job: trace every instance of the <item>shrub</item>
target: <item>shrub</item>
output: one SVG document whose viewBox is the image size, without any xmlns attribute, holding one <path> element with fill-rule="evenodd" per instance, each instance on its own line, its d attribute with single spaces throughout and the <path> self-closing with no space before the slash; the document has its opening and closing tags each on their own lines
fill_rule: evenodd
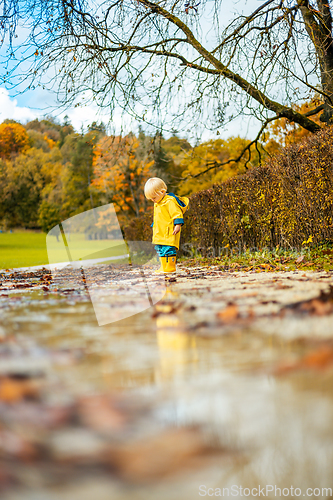
<svg viewBox="0 0 333 500">
<path fill-rule="evenodd" d="M 190 208 L 185 215 L 185 225 L 182 230 L 181 244 L 189 243 L 201 248 L 203 254 L 213 248 L 215 256 L 223 246 L 238 247 L 243 250 L 252 247 L 301 247 L 304 241 L 311 240 L 315 243 L 333 240 L 333 126 L 308 137 L 304 141 L 285 148 L 281 154 L 269 160 L 265 166 L 252 169 L 243 175 L 231 178 L 204 191 L 199 191 L 190 197 Z M 150 240 L 151 236 L 148 228 L 153 217 L 146 214 L 131 223 L 130 227 L 125 229 L 125 235 L 130 234 L 132 239 Z"/>
</svg>

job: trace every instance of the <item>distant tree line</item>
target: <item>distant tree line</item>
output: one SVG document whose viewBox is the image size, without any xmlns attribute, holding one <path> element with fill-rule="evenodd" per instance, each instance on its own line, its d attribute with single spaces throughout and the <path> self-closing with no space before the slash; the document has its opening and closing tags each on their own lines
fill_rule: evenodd
<svg viewBox="0 0 333 500">
<path fill-rule="evenodd" d="M 36 119 L 24 125 L 12 120 L 5 120 L 0 126 L 0 227 L 5 230 L 12 227 L 23 227 L 48 231 L 59 222 L 79 213 L 107 203 L 113 203 L 121 224 L 127 224 L 153 207 L 143 196 L 143 187 L 148 177 L 155 176 L 163 177 L 168 186 L 168 190 L 187 195 L 220 183 L 260 164 L 262 160 L 281 151 L 284 146 L 300 140 L 310 133 L 297 125 L 291 125 L 284 117 L 269 126 L 259 145 L 240 137 L 211 140 L 193 146 L 184 138 L 178 137 L 176 133 L 167 139 L 160 133 L 149 135 L 140 127 L 137 135 L 130 133 L 125 136 L 107 135 L 105 124 L 93 122 L 84 133 L 76 132 L 66 116 L 62 124 L 50 116 L 40 120 Z M 238 156 L 247 145 L 252 153 L 247 160 Z M 311 102 L 297 108 L 303 113 L 316 104 Z"/>
<path fill-rule="evenodd" d="M 23 125 L 12 120 L 5 120 L 0 126 L 0 226 L 5 230 L 12 227 L 20 227 L 41 229 L 46 232 L 60 221 L 84 211 L 110 202 L 114 203 L 120 219 L 124 224 L 131 216 L 137 216 L 147 209 L 147 203 L 143 195 L 143 187 L 148 177 L 158 175 L 165 179 L 171 190 L 176 189 L 181 178 L 180 162 L 183 155 L 193 147 L 186 140 L 174 136 L 166 140 L 157 134 L 153 138 L 140 130 L 137 137 L 131 133 L 124 137 L 107 135 L 104 124 L 92 123 L 85 133 L 77 133 L 67 119 L 61 124 L 51 117 L 40 120 L 36 119 Z"/>
</svg>

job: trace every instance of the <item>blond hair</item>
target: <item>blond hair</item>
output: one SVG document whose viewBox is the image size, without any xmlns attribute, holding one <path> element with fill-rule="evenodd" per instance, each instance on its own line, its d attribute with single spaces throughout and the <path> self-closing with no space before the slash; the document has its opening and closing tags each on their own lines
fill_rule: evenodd
<svg viewBox="0 0 333 500">
<path fill-rule="evenodd" d="M 148 179 L 144 187 L 144 193 L 147 199 L 151 199 L 155 194 L 159 194 L 163 192 L 164 190 L 164 194 L 167 190 L 167 186 L 163 180 L 159 178 L 155 177 Z"/>
</svg>

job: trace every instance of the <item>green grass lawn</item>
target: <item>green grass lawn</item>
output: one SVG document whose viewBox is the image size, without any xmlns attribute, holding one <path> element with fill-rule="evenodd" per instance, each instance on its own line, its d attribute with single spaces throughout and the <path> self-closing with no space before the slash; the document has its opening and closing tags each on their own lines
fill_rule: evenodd
<svg viewBox="0 0 333 500">
<path fill-rule="evenodd" d="M 55 236 L 48 236 L 44 233 L 40 232 L 24 231 L 17 230 L 12 232 L 0 233 L 0 269 L 4 269 L 20 267 L 24 267 L 49 264 L 49 256 L 52 263 L 64 262 L 68 260 L 68 255 L 64 247 L 61 235 L 57 241 Z M 127 253 L 127 248 L 122 240 L 85 240 L 84 235 L 80 234 L 73 234 L 68 242 L 71 252 L 72 260 L 100 258 L 119 255 Z M 49 251 L 48 255 L 47 247 Z"/>
<path fill-rule="evenodd" d="M 23 267 L 48 264 L 48 258 L 46 246 L 46 234 L 41 232 L 40 233 L 29 231 L 13 231 L 13 233 L 0 233 L 0 268 L 3 269 L 19 267 Z"/>
</svg>

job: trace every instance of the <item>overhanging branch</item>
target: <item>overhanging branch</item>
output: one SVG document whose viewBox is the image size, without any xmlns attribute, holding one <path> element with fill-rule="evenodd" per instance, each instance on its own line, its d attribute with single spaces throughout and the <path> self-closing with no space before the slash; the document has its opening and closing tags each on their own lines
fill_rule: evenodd
<svg viewBox="0 0 333 500">
<path fill-rule="evenodd" d="M 250 149 L 255 143 L 259 156 L 260 160 L 260 153 L 257 148 L 259 139 L 261 135 L 269 123 L 276 120 L 281 117 L 277 115 L 268 119 L 267 119 L 261 127 L 255 139 L 250 142 L 241 152 L 237 157 L 229 159 L 223 162 L 213 161 L 215 162 L 206 162 L 207 168 L 197 174 L 193 175 L 189 175 L 184 178 L 183 177 L 181 183 L 191 178 L 197 178 L 213 169 L 219 168 L 233 162 L 235 163 L 239 162 L 247 151 L 249 152 L 249 157 L 245 164 L 245 168 L 247 169 L 247 164 L 251 158 L 251 154 Z"/>
<path fill-rule="evenodd" d="M 150 9 L 152 12 L 157 13 L 178 27 L 186 36 L 189 42 L 205 60 L 211 64 L 219 71 L 221 75 L 234 82 L 250 96 L 267 109 L 276 113 L 280 117 L 284 117 L 300 125 L 311 132 L 315 132 L 319 131 L 321 127 L 304 115 L 296 111 L 291 108 L 280 104 L 270 99 L 261 91 L 238 74 L 233 72 L 220 61 L 199 42 L 187 25 L 176 16 L 159 5 L 154 3 L 149 0 L 138 0 L 138 2 Z"/>
</svg>

